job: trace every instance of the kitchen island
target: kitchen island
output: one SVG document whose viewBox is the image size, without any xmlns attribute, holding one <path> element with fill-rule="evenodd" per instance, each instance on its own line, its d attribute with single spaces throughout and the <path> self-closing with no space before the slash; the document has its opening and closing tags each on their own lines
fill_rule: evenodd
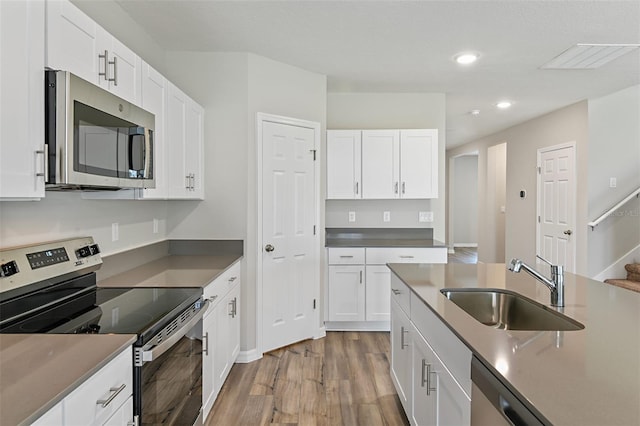
<svg viewBox="0 0 640 426">
<path fill-rule="evenodd" d="M 521 399 L 531 405 L 549 422 L 556 425 L 640 425 L 640 294 L 565 272 L 565 308 L 553 308 L 549 306 L 549 289 L 529 275 L 509 272 L 504 264 L 480 264 L 476 265 L 454 264 L 441 265 L 423 264 L 388 264 L 391 270 L 412 292 L 426 306 L 510 389 Z M 439 291 L 444 288 L 493 288 L 514 291 L 558 311 L 584 325 L 584 329 L 572 331 L 506 331 L 481 324 L 448 299 Z M 539 270 L 547 275 L 547 271 L 540 265 Z"/>
</svg>

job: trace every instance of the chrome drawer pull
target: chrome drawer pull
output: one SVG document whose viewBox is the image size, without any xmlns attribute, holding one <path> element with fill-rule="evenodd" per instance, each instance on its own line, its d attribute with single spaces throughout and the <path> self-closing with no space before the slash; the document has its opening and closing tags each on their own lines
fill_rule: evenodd
<svg viewBox="0 0 640 426">
<path fill-rule="evenodd" d="M 95 403 L 97 404 L 101 404 L 102 408 L 106 408 L 125 388 L 127 384 L 123 384 L 119 387 L 115 388 L 116 387 L 111 387 L 109 391 L 113 393 L 105 400 L 99 400 Z"/>
<path fill-rule="evenodd" d="M 412 255 L 400 255 L 399 258 L 404 259 L 412 259 L 415 257 Z"/>
<path fill-rule="evenodd" d="M 401 291 L 396 289 L 395 289 L 392 288 L 391 291 L 395 294 L 393 295 L 397 295 L 401 294 Z"/>
<path fill-rule="evenodd" d="M 340 255 L 340 258 L 352 258 L 355 256 L 351 255 Z"/>
<path fill-rule="evenodd" d="M 405 341 L 404 334 L 409 332 L 409 330 L 407 330 L 403 327 L 405 326 L 401 326 L 401 350 L 404 350 L 407 346 L 408 348 L 409 344 L 405 344 Z"/>
<path fill-rule="evenodd" d="M 237 278 L 238 277 L 234 276 L 230 278 L 229 278 L 228 282 L 234 282 Z"/>
</svg>

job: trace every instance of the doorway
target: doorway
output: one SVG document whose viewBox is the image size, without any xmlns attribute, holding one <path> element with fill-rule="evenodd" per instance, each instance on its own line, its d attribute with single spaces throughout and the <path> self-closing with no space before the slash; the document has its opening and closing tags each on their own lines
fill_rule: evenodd
<svg viewBox="0 0 640 426">
<path fill-rule="evenodd" d="M 258 183 L 258 243 L 256 280 L 257 290 L 256 328 L 258 348 L 262 353 L 316 336 L 319 329 L 319 300 L 320 288 L 318 216 L 319 194 L 319 157 L 317 148 L 320 144 L 320 123 L 258 113 L 257 125 Z"/>
</svg>

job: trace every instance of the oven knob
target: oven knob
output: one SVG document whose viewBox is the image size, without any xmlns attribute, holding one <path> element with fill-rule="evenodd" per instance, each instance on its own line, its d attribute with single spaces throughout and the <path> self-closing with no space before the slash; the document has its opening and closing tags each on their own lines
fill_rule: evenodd
<svg viewBox="0 0 640 426">
<path fill-rule="evenodd" d="M 100 250 L 98 244 L 94 244 L 90 246 L 89 247 L 90 251 L 92 255 L 99 254 L 100 252 Z"/>
<path fill-rule="evenodd" d="M 91 251 L 90 246 L 84 246 L 75 251 L 78 258 L 84 258 L 89 256 L 92 254 Z"/>
<path fill-rule="evenodd" d="M 8 277 L 15 274 L 19 272 L 18 266 L 16 262 L 15 261 L 11 261 L 4 264 L 0 265 L 0 276 L 4 277 Z"/>
</svg>

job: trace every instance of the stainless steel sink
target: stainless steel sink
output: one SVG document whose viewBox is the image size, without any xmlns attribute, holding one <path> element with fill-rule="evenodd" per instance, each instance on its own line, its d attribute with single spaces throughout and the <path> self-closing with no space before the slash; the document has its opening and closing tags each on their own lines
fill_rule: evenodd
<svg viewBox="0 0 640 426">
<path fill-rule="evenodd" d="M 492 327 L 507 330 L 566 331 L 584 329 L 584 325 L 549 308 L 517 293 L 505 290 L 493 289 L 444 289 L 440 292 L 482 324 Z"/>
</svg>

